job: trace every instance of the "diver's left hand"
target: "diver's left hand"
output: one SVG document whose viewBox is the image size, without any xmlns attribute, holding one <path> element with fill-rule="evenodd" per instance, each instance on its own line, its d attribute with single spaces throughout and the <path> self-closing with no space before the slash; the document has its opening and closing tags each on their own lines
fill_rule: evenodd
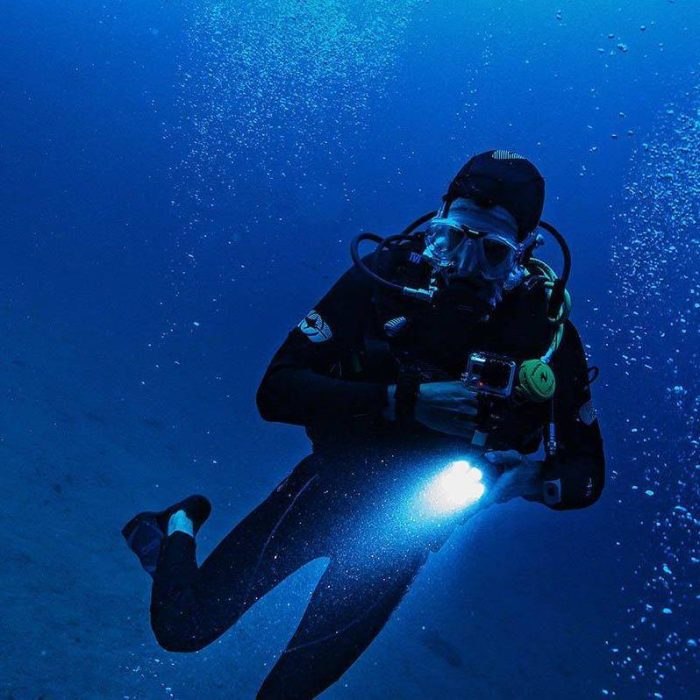
<svg viewBox="0 0 700 700">
<path fill-rule="evenodd" d="M 537 498 L 542 492 L 542 479 L 540 474 L 542 465 L 540 461 L 531 459 L 515 450 L 495 451 L 484 453 L 484 459 L 500 474 L 493 483 L 486 496 L 489 504 L 498 503 L 504 503 L 514 498 L 521 497 Z"/>
</svg>

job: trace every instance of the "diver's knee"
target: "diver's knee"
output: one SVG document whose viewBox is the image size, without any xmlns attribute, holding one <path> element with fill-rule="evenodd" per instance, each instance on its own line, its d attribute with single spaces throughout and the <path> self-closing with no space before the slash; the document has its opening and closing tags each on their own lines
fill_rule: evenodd
<svg viewBox="0 0 700 700">
<path fill-rule="evenodd" d="M 191 653 L 199 651 L 207 646 L 207 642 L 192 636 L 180 636 L 169 633 L 158 632 L 155 636 L 160 647 L 169 652 L 176 653 Z"/>
<path fill-rule="evenodd" d="M 160 647 L 169 652 L 180 653 L 195 652 L 200 650 L 206 646 L 208 642 L 192 632 L 190 624 L 183 625 L 175 621 L 164 621 L 155 617 L 151 619 L 151 626 L 156 640 Z"/>
</svg>

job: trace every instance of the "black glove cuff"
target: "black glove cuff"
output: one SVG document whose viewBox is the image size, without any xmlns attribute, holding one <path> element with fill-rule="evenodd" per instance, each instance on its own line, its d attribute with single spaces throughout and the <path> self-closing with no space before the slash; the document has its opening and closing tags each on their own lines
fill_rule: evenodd
<svg viewBox="0 0 700 700">
<path fill-rule="evenodd" d="M 414 413 L 420 386 L 420 380 L 418 375 L 402 373 L 397 380 L 395 395 L 395 412 L 396 420 L 399 424 L 406 425 L 414 422 Z"/>
</svg>

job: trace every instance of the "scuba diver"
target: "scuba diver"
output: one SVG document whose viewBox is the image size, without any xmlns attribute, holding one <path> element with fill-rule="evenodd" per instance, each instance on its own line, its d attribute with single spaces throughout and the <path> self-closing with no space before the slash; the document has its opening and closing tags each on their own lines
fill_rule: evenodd
<svg viewBox="0 0 700 700">
<path fill-rule="evenodd" d="M 198 651 L 220 637 L 260 598 L 304 564 L 321 557 L 329 561 L 293 637 L 263 683 L 257 698 L 303 700 L 316 697 L 341 677 L 380 632 L 430 554 L 440 548 L 455 527 L 485 507 L 520 497 L 559 511 L 586 507 L 598 500 L 604 485 L 604 448 L 589 389 L 598 369 L 589 368 L 578 333 L 568 317 L 571 303 L 566 287 L 571 264 L 567 243 L 554 227 L 540 220 L 544 202 L 544 180 L 532 162 L 510 151 L 496 150 L 473 156 L 452 181 L 439 210 L 423 216 L 401 234 L 384 238 L 365 232 L 350 246 L 354 264 L 290 333 L 271 361 L 258 390 L 257 403 L 263 419 L 304 426 L 314 448 L 268 498 L 231 531 L 199 567 L 196 560 L 195 536 L 212 509 L 204 496 L 193 496 L 160 512 L 140 513 L 123 528 L 124 538 L 153 578 L 150 622 L 158 642 L 166 651 Z M 561 278 L 533 253 L 545 241 L 541 231 L 551 234 L 563 251 L 564 267 Z M 369 240 L 376 250 L 362 258 L 358 248 Z"/>
</svg>

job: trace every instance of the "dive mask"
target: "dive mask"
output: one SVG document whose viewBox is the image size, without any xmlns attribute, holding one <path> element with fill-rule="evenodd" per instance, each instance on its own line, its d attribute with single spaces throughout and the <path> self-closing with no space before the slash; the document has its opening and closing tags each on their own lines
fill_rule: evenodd
<svg viewBox="0 0 700 700">
<path fill-rule="evenodd" d="M 430 221 L 425 238 L 426 247 L 424 253 L 437 267 L 446 272 L 453 272 L 459 274 L 479 273 L 484 279 L 495 282 L 504 281 L 512 274 L 522 256 L 524 247 L 506 233 L 484 231 L 473 228 L 448 215 L 447 217 L 438 216 Z"/>
</svg>

